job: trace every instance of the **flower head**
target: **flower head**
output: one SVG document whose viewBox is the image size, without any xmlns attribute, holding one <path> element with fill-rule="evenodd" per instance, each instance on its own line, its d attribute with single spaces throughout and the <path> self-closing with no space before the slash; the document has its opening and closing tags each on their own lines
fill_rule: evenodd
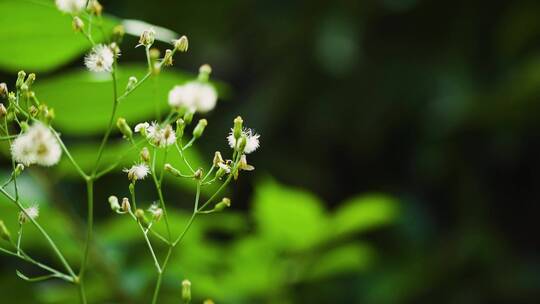
<svg viewBox="0 0 540 304">
<path fill-rule="evenodd" d="M 86 6 L 86 0 L 56 0 L 55 2 L 58 9 L 63 12 L 66 13 L 72 14 L 76 14 L 84 10 Z"/>
<path fill-rule="evenodd" d="M 38 218 L 39 214 L 39 206 L 37 205 L 33 205 L 29 207 L 24 209 L 24 212 L 21 211 L 19 214 L 19 221 L 21 224 L 25 223 L 30 219 L 34 220 Z"/>
<path fill-rule="evenodd" d="M 244 128 L 242 132 L 241 136 L 245 136 L 246 140 L 246 144 L 245 148 L 243 152 L 246 154 L 248 154 L 255 151 L 260 145 L 259 140 L 260 135 L 254 132 L 252 129 Z M 227 138 L 229 146 L 234 149 L 236 148 L 237 141 L 234 135 L 234 131 L 232 128 L 231 131 L 228 136 Z"/>
<path fill-rule="evenodd" d="M 135 131 L 140 133 L 146 137 L 152 144 L 158 147 L 164 147 L 169 146 L 175 143 L 177 138 L 174 130 L 171 125 L 168 124 L 162 127 L 156 122 L 152 122 L 151 125 L 146 122 L 144 123 L 140 123 L 135 126 Z"/>
<path fill-rule="evenodd" d="M 150 172 L 150 171 L 149 167 L 145 164 L 143 163 L 139 163 L 141 164 L 136 164 L 131 167 L 131 168 L 122 170 L 128 174 L 128 178 L 133 181 L 140 180 L 144 179 Z"/>
<path fill-rule="evenodd" d="M 26 132 L 18 136 L 11 145 L 11 153 L 14 160 L 27 166 L 34 164 L 38 164 L 44 166 L 51 166 L 57 163 L 60 159 L 62 152 L 60 145 L 50 129 L 47 128 L 44 124 L 37 122 L 32 125 Z"/>
<path fill-rule="evenodd" d="M 163 214 L 163 210 L 156 204 L 152 204 L 148 210 L 149 212 L 152 216 L 153 220 L 154 220 L 157 222 L 162 218 Z"/>
<path fill-rule="evenodd" d="M 209 83 L 197 81 L 192 81 L 182 85 L 177 85 L 170 91 L 168 101 L 170 106 L 177 108 L 184 107 L 192 111 L 204 113 L 213 109 L 217 102 L 217 93 L 214 87 Z"/>
<path fill-rule="evenodd" d="M 87 54 L 84 60 L 86 66 L 90 71 L 95 72 L 111 72 L 114 61 L 114 54 L 110 47 L 102 44 L 100 44 L 93 47 L 89 54 Z"/>
</svg>

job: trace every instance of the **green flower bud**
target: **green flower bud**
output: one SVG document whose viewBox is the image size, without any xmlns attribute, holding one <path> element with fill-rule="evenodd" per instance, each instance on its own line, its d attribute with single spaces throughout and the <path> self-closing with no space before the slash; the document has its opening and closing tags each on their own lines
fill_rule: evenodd
<svg viewBox="0 0 540 304">
<path fill-rule="evenodd" d="M 120 131 L 124 136 L 126 138 L 131 139 L 132 137 L 132 131 L 130 127 L 124 118 L 118 118 L 117 122 L 117 126 Z"/>
<path fill-rule="evenodd" d="M 25 82 L 25 83 L 28 87 L 29 88 L 31 87 L 34 82 L 36 78 L 36 77 L 35 73 L 30 73 L 27 78 Z"/>
<path fill-rule="evenodd" d="M 147 147 L 145 147 L 141 150 L 140 154 L 141 160 L 146 163 L 149 163 L 150 159 L 150 153 Z"/>
<path fill-rule="evenodd" d="M 247 139 L 246 136 L 241 136 L 239 140 L 238 139 L 237 147 L 237 151 L 241 153 L 243 152 L 245 148 L 247 143 Z"/>
<path fill-rule="evenodd" d="M 178 119 L 176 122 L 176 135 L 177 139 L 181 139 L 183 136 L 185 127 L 185 123 L 183 119 Z"/>
<path fill-rule="evenodd" d="M 7 97 L 9 93 L 8 88 L 6 83 L 0 83 L 0 98 L 5 98 Z"/>
<path fill-rule="evenodd" d="M 181 175 L 180 171 L 172 166 L 171 164 L 167 163 L 164 166 L 164 170 L 168 172 L 174 176 L 176 177 L 180 177 Z"/>
<path fill-rule="evenodd" d="M 192 121 L 194 115 L 194 111 L 188 110 L 187 110 L 183 117 L 183 119 L 185 123 L 185 125 L 189 125 Z"/>
<path fill-rule="evenodd" d="M 22 70 L 18 72 L 18 76 L 16 82 L 16 88 L 20 89 L 21 87 L 24 83 L 26 77 L 26 73 Z"/>
<path fill-rule="evenodd" d="M 72 27 L 75 32 L 81 32 L 84 28 L 84 23 L 80 17 L 76 16 L 75 16 L 72 21 Z"/>
<path fill-rule="evenodd" d="M 224 210 L 224 209 L 229 207 L 231 206 L 231 202 L 230 199 L 226 198 L 223 198 L 222 200 L 215 205 L 214 210 L 215 212 L 219 212 Z"/>
<path fill-rule="evenodd" d="M 115 211 L 119 211 L 121 208 L 117 197 L 113 195 L 108 198 L 108 201 L 110 205 L 111 210 L 117 212 Z"/>
<path fill-rule="evenodd" d="M 242 135 L 243 123 L 243 118 L 242 120 L 241 116 L 237 116 L 234 120 L 234 128 L 233 130 L 234 138 L 238 140 L 241 136 Z"/>
<path fill-rule="evenodd" d="M 20 164 L 17 164 L 13 173 L 15 178 L 16 177 L 17 177 L 24 171 L 25 167 L 24 165 L 19 163 Z"/>
<path fill-rule="evenodd" d="M 7 114 L 8 112 L 4 105 L 5 104 L 0 104 L 0 118 L 4 118 Z"/>
<path fill-rule="evenodd" d="M 128 212 L 132 209 L 131 208 L 130 203 L 128 198 L 124 197 L 122 200 L 121 209 L 122 211 L 127 213 Z"/>
<path fill-rule="evenodd" d="M 188 40 L 188 38 L 184 35 L 185 36 L 181 36 L 178 40 L 175 40 L 173 41 L 175 49 L 178 51 L 183 52 L 187 52 L 189 43 Z"/>
<path fill-rule="evenodd" d="M 210 66 L 211 65 L 205 64 L 199 68 L 199 71 L 198 80 L 201 81 L 205 82 L 208 81 L 210 75 L 212 71 L 212 70 Z"/>
<path fill-rule="evenodd" d="M 191 299 L 191 282 L 188 280 L 186 279 L 182 281 L 182 301 L 187 304 L 190 303 Z"/>
<path fill-rule="evenodd" d="M 144 210 L 140 209 L 136 209 L 135 214 L 135 216 L 137 219 L 144 227 L 148 227 L 149 222 L 145 214 Z"/>
<path fill-rule="evenodd" d="M 193 137 L 197 138 L 201 137 L 204 131 L 204 130 L 208 123 L 206 119 L 201 119 L 196 126 L 193 131 Z"/>
<path fill-rule="evenodd" d="M 173 61 L 172 50 L 168 49 L 165 51 L 165 55 L 163 60 L 163 64 L 166 66 L 171 66 L 173 65 Z"/>
<path fill-rule="evenodd" d="M 144 30 L 140 37 L 139 44 L 144 46 L 149 47 L 154 43 L 155 37 L 155 32 L 153 29 Z"/>
<path fill-rule="evenodd" d="M 198 180 L 200 180 L 203 176 L 203 171 L 200 167 L 199 169 L 197 169 L 194 173 L 193 177 Z"/>
</svg>

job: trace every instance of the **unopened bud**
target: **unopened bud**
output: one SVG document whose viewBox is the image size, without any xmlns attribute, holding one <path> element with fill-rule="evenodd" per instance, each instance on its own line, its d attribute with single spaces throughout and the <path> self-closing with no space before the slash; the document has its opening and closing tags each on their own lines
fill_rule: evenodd
<svg viewBox="0 0 540 304">
<path fill-rule="evenodd" d="M 219 212 L 231 206 L 231 200 L 227 198 L 223 198 L 222 200 L 215 205 L 214 210 L 215 212 Z"/>
<path fill-rule="evenodd" d="M 13 173 L 15 178 L 16 177 L 18 176 L 24 171 L 25 167 L 24 165 L 19 163 L 20 164 L 17 164 L 15 168 Z"/>
<path fill-rule="evenodd" d="M 103 10 L 103 6 L 97 1 L 99 0 L 90 0 L 89 5 L 88 3 L 88 8 L 91 13 L 97 16 L 99 16 L 101 15 Z"/>
<path fill-rule="evenodd" d="M 183 119 L 178 119 L 176 122 L 176 136 L 179 140 L 180 139 L 183 137 L 185 127 L 185 123 Z"/>
<path fill-rule="evenodd" d="M 243 118 L 242 120 L 241 116 L 237 116 L 234 120 L 234 127 L 233 132 L 234 138 L 238 140 L 242 134 L 243 122 Z"/>
<path fill-rule="evenodd" d="M 8 89 L 7 84 L 5 83 L 0 83 L 0 98 L 5 98 L 7 97 L 9 92 Z"/>
<path fill-rule="evenodd" d="M 113 52 L 113 54 L 117 59 L 120 55 L 121 51 L 117 43 L 115 42 L 113 42 L 109 45 L 109 49 Z"/>
<path fill-rule="evenodd" d="M 84 28 L 84 23 L 82 19 L 80 17 L 76 16 L 74 16 L 72 22 L 72 27 L 75 32 L 81 32 Z"/>
<path fill-rule="evenodd" d="M 18 75 L 16 82 L 16 86 L 19 90 L 20 89 L 22 85 L 23 85 L 26 77 L 26 73 L 24 71 L 20 71 L 19 70 Z"/>
<path fill-rule="evenodd" d="M 34 73 L 30 73 L 27 78 L 25 82 L 25 83 L 28 87 L 29 88 L 31 87 L 34 82 L 36 78 L 36 74 Z"/>
<path fill-rule="evenodd" d="M 0 118 L 4 118 L 7 114 L 8 112 L 4 105 L 5 104 L 0 104 Z"/>
<path fill-rule="evenodd" d="M 29 108 L 29 113 L 32 117 L 36 117 L 39 113 L 39 109 L 36 106 L 32 105 Z"/>
<path fill-rule="evenodd" d="M 165 53 L 164 59 L 163 60 L 163 64 L 166 66 L 171 66 L 173 65 L 173 61 L 172 50 L 168 49 L 167 49 Z"/>
<path fill-rule="evenodd" d="M 130 76 L 126 87 L 126 91 L 130 91 L 134 89 L 135 85 L 138 83 L 138 79 L 136 77 L 132 76 Z"/>
<path fill-rule="evenodd" d="M 246 136 L 241 136 L 239 140 L 238 139 L 237 148 L 237 152 L 238 150 L 241 154 L 243 152 L 245 148 L 247 143 L 247 139 Z"/>
<path fill-rule="evenodd" d="M 164 166 L 164 170 L 168 172 L 174 176 L 179 177 L 181 176 L 181 174 L 179 170 L 175 168 L 171 165 L 172 164 L 167 163 Z"/>
<path fill-rule="evenodd" d="M 130 127 L 124 118 L 118 118 L 117 122 L 117 126 L 120 131 L 124 136 L 125 138 L 130 139 L 132 138 L 132 131 Z"/>
<path fill-rule="evenodd" d="M 188 43 L 188 38 L 184 35 L 185 36 L 181 36 L 178 40 L 175 40 L 173 41 L 175 49 L 181 52 L 187 52 L 189 41 Z"/>
<path fill-rule="evenodd" d="M 128 212 L 131 210 L 131 206 L 128 198 L 124 197 L 122 200 L 121 209 L 122 211 L 127 213 Z"/>
<path fill-rule="evenodd" d="M 224 161 L 220 152 L 218 151 L 216 151 L 213 159 L 213 163 L 214 167 L 218 167 L 220 165 L 218 164 L 224 163 Z"/>
<path fill-rule="evenodd" d="M 144 46 L 149 47 L 154 43 L 155 37 L 155 33 L 154 29 L 150 28 L 151 29 L 145 30 L 143 31 L 140 37 L 139 44 Z"/>
<path fill-rule="evenodd" d="M 155 48 L 151 48 L 149 52 L 149 56 L 152 61 L 156 61 L 160 56 L 160 52 L 159 49 Z"/>
<path fill-rule="evenodd" d="M 208 123 L 206 119 L 200 119 L 193 131 L 193 137 L 197 138 L 201 137 L 204 131 L 204 130 Z"/>
<path fill-rule="evenodd" d="M 182 281 L 182 301 L 187 304 L 188 303 L 191 301 L 191 282 L 188 280 L 186 279 Z"/>
<path fill-rule="evenodd" d="M 115 211 L 119 211 L 121 208 L 117 197 L 113 195 L 108 198 L 108 201 L 110 205 L 111 210 L 117 212 Z"/>
<path fill-rule="evenodd" d="M 20 124 L 20 127 L 23 132 L 26 132 L 29 128 L 29 126 L 27 122 L 26 121 L 22 121 Z"/>
<path fill-rule="evenodd" d="M 198 180 L 200 180 L 203 176 L 203 172 L 201 168 L 200 168 L 198 169 L 194 172 L 194 173 L 193 177 Z"/>
<path fill-rule="evenodd" d="M 47 110 L 44 114 L 44 119 L 47 124 L 49 124 L 55 117 L 55 112 L 53 108 L 49 109 L 47 109 Z"/>
<path fill-rule="evenodd" d="M 147 227 L 149 222 L 148 223 L 148 219 L 146 217 L 144 210 L 140 209 L 136 209 L 135 214 L 135 216 L 137 219 L 143 226 Z"/>
<path fill-rule="evenodd" d="M 212 70 L 210 66 L 211 65 L 205 64 L 199 68 L 199 72 L 198 79 L 200 81 L 208 81 L 209 77 L 210 73 L 211 75 Z"/>
<path fill-rule="evenodd" d="M 9 231 L 5 225 L 5 224 L 1 219 L 0 221 L 0 238 L 5 240 L 9 242 L 11 240 L 11 236 Z"/>
<path fill-rule="evenodd" d="M 125 34 L 125 30 L 123 26 L 124 25 L 118 25 L 113 28 L 113 34 L 112 32 L 113 37 L 112 37 L 114 42 L 115 41 L 119 44 L 122 40 Z"/>
<path fill-rule="evenodd" d="M 140 154 L 141 160 L 146 163 L 148 163 L 150 160 L 150 153 L 147 147 L 145 147 L 141 150 Z"/>
<path fill-rule="evenodd" d="M 189 125 L 192 121 L 194 115 L 194 111 L 188 109 L 185 114 L 184 113 L 183 119 L 186 125 Z"/>
<path fill-rule="evenodd" d="M 20 86 L 20 90 L 23 92 L 27 93 L 29 89 L 29 86 L 25 83 L 24 83 Z"/>
</svg>

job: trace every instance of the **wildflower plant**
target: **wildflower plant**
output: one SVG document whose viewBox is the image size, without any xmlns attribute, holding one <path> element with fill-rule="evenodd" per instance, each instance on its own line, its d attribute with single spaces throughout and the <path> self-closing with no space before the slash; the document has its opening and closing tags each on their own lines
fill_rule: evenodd
<svg viewBox="0 0 540 304">
<path fill-rule="evenodd" d="M 103 8 L 97 0 L 55 0 L 58 10 L 73 16 L 72 28 L 87 39 L 92 48 L 84 58 L 84 64 L 90 72 L 110 74 L 113 93 L 112 107 L 108 125 L 95 155 L 95 164 L 91 170 L 84 170 L 71 153 L 54 124 L 55 111 L 39 100 L 39 92 L 32 90 L 37 75 L 19 71 L 14 90 L 10 90 L 5 83 L 0 83 L 0 121 L 1 140 L 7 142 L 10 147 L 12 172 L 8 180 L 1 185 L 0 192 L 19 208 L 17 233 L 13 235 L 0 219 L 0 237 L 4 242 L 0 247 L 0 252 L 15 257 L 32 264 L 46 272 L 44 276 L 31 278 L 18 271 L 19 277 L 30 282 L 54 279 L 60 279 L 77 286 L 81 303 L 87 303 L 86 284 L 90 249 L 93 245 L 94 201 L 94 183 L 110 172 L 123 172 L 127 180 L 129 197 L 117 198 L 118 193 L 111 193 L 108 202 L 111 210 L 118 216 L 132 218 L 134 229 L 138 229 L 144 239 L 156 271 L 156 282 L 151 303 L 157 303 L 165 271 L 175 250 L 181 243 L 197 216 L 219 212 L 231 206 L 231 200 L 222 196 L 223 190 L 243 171 L 252 171 L 254 167 L 248 164 L 246 155 L 255 151 L 259 146 L 259 135 L 250 129 L 245 128 L 241 116 L 235 118 L 230 133 L 224 137 L 231 148 L 230 157 L 224 158 L 221 152 L 216 152 L 208 168 L 199 168 L 192 165 L 185 153 L 203 136 L 208 123 L 207 119 L 195 117 L 210 111 L 217 105 L 218 93 L 209 81 L 211 70 L 209 65 L 202 65 L 196 79 L 175 86 L 169 91 L 168 102 L 171 108 L 169 114 L 163 119 L 137 123 L 133 129 L 123 117 L 117 117 L 118 106 L 140 87 L 166 67 L 173 65 L 173 56 L 188 50 L 188 40 L 186 35 L 171 41 L 171 49 L 167 49 L 162 57 L 157 49 L 153 47 L 156 34 L 152 28 L 143 31 L 136 47 L 144 50 L 148 71 L 140 80 L 132 75 L 126 84 L 118 83 L 117 76 L 121 42 L 124 31 L 121 27 L 114 28 L 111 40 L 104 43 L 96 43 L 92 34 L 91 26 L 102 27 L 101 19 Z M 56 165 L 62 157 L 67 158 L 86 184 L 87 196 L 87 229 L 79 270 L 69 263 L 60 247 L 39 222 L 39 205 L 35 202 L 23 202 L 20 195 L 17 179 L 29 167 L 37 166 L 48 167 Z M 196 187 L 192 214 L 181 233 L 177 235 L 173 234 L 167 211 L 168 199 L 162 188 L 165 173 L 173 177 L 191 180 Z M 61 270 L 42 263 L 25 251 L 22 245 L 23 232 L 27 224 L 34 225 L 47 242 L 62 265 Z M 115 128 L 119 131 L 130 147 L 111 165 L 103 167 L 103 154 Z M 155 189 L 157 198 L 155 202 L 144 206 L 137 198 L 137 186 L 143 182 L 152 184 Z M 181 298 L 186 303 L 191 300 L 191 281 L 179 279 L 178 283 L 182 288 Z M 138 161 L 126 169 L 119 166 L 129 151 L 139 151 Z M 187 169 L 180 169 L 167 162 L 167 155 L 177 153 Z M 208 199 L 202 201 L 200 189 L 213 184 L 218 185 Z M 162 260 L 154 245 L 158 241 L 167 249 Z M 153 228 L 159 222 L 163 222 L 166 228 L 164 235 Z M 7 190 L 8 185 L 13 186 L 14 194 Z"/>
</svg>

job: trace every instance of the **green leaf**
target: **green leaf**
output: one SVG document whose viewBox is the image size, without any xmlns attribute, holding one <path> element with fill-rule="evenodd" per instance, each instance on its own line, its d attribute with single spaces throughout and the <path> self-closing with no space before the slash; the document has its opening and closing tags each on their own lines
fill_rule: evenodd
<svg viewBox="0 0 540 304">
<path fill-rule="evenodd" d="M 381 194 L 368 194 L 355 197 L 346 201 L 343 205 L 335 214 L 332 219 L 333 225 L 332 231 L 334 236 L 341 236 L 348 234 L 361 232 L 391 223 L 395 220 L 399 213 L 397 201 L 391 197 Z"/>
<path fill-rule="evenodd" d="M 325 237 L 327 220 L 321 201 L 310 193 L 302 190 L 286 187 L 270 180 L 265 180 L 257 186 L 257 191 L 255 197 L 255 202 L 254 215 L 257 221 L 259 229 L 262 235 L 279 247 L 283 249 L 299 250 L 306 249 L 316 244 Z"/>
<path fill-rule="evenodd" d="M 306 279 L 317 280 L 352 272 L 356 272 L 364 270 L 372 264 L 375 254 L 373 250 L 370 246 L 363 244 L 350 244 L 335 248 L 332 249 L 313 261 L 312 265 L 310 266 L 306 275 Z"/>
<path fill-rule="evenodd" d="M 63 14 L 54 6 L 53 1 L 35 0 L 9 0 L 0 2 L 0 11 L 3 15 L 0 19 L 0 37 L 2 37 L 2 45 L 0 49 L 0 69 L 13 72 L 23 69 L 34 72 L 49 71 L 69 62 L 86 52 L 91 46 L 84 36 L 74 32 L 71 25 L 72 19 L 71 15 Z M 103 17 L 104 32 L 108 32 L 118 22 L 108 17 Z M 94 38 L 97 43 L 106 39 L 94 25 Z"/>
<path fill-rule="evenodd" d="M 109 116 L 112 109 L 113 99 L 113 88 L 110 74 L 92 73 L 85 70 L 76 70 L 56 77 L 40 81 L 35 84 L 35 90 L 40 101 L 54 108 L 56 116 L 53 124 L 65 134 L 85 135 L 101 133 L 107 128 Z M 155 83 L 151 78 L 120 103 L 118 110 L 118 116 L 122 116 L 133 126 L 137 123 L 156 116 L 156 99 L 159 112 L 168 108 L 167 99 L 169 90 L 175 85 L 182 83 L 191 78 L 188 74 L 177 72 L 163 71 L 157 78 Z M 119 66 L 118 77 L 118 86 L 119 94 L 123 93 L 129 77 L 134 76 L 140 79 L 146 74 L 147 70 L 146 66 Z"/>
</svg>

